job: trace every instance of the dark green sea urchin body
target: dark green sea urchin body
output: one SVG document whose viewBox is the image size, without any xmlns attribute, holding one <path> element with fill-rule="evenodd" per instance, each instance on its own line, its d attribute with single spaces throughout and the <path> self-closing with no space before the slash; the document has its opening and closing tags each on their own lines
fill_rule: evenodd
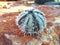
<svg viewBox="0 0 60 45">
<path fill-rule="evenodd" d="M 16 21 L 16 23 L 23 33 L 24 32 L 26 34 L 30 34 L 30 35 L 34 34 L 38 34 L 42 32 L 43 31 L 44 31 L 45 26 L 46 28 L 46 20 L 44 15 L 40 10 L 34 9 L 29 9 L 27 10 L 26 10 L 17 16 Z"/>
</svg>

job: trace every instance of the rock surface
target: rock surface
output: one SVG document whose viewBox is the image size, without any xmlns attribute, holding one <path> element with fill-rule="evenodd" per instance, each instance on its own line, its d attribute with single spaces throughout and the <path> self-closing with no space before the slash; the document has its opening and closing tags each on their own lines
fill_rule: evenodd
<svg viewBox="0 0 60 45">
<path fill-rule="evenodd" d="M 6 10 L 6 12 L 4 11 L 4 8 L 2 8 L 2 9 L 0 8 L 1 10 L 0 10 L 0 45 L 60 45 L 59 42 L 60 41 L 60 26 L 57 23 L 53 23 L 56 19 L 55 19 L 56 17 L 59 18 L 60 15 L 59 14 L 58 12 L 60 12 L 60 11 L 57 10 L 60 10 L 60 9 L 57 9 L 57 8 L 56 9 L 55 8 L 52 8 L 52 6 L 47 6 L 46 5 L 45 6 L 44 5 L 43 6 L 42 5 L 37 7 L 40 10 L 43 11 L 46 14 L 46 18 L 47 18 L 47 27 L 44 32 L 42 32 L 43 33 L 38 35 L 38 37 L 36 37 L 36 35 L 30 36 L 30 35 L 24 35 L 24 33 L 21 32 L 21 30 L 18 28 L 18 26 L 16 25 L 15 21 L 16 17 L 19 13 L 22 12 L 24 9 L 21 9 L 19 7 L 21 7 L 21 6 L 17 6 L 17 8 L 13 7 L 18 10 L 17 11 L 14 10 L 11 10 L 11 9 L 5 9 Z M 57 14 L 56 15 L 58 15 L 58 16 L 55 16 L 55 14 L 54 14 L 56 12 Z M 12 7 L 12 9 L 14 8 Z M 8 12 L 8 10 L 10 11 Z M 54 15 L 53 17 L 52 15 Z M 51 12 L 54 12 L 54 13 Z M 20 11 L 20 10 L 22 10 Z M 53 14 L 51 15 L 51 14 Z M 2 10 L 3 9 L 3 10 Z M 4 11 L 4 12 L 3 12 Z M 60 24 L 60 23 L 59 24 Z"/>
</svg>

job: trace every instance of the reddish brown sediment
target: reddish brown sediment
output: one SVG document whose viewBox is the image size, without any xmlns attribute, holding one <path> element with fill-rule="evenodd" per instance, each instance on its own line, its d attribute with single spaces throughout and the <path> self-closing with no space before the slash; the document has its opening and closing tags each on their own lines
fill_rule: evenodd
<svg viewBox="0 0 60 45">
<path fill-rule="evenodd" d="M 23 32 L 21 32 L 21 30 L 18 28 L 18 26 L 16 25 L 15 19 L 16 19 L 16 16 L 21 13 L 21 11 L 24 11 L 22 9 L 19 9 L 19 6 L 17 6 L 18 8 L 16 8 L 18 11 L 14 11 L 12 12 L 12 10 L 9 9 L 10 10 L 10 12 L 7 11 L 8 9 L 6 9 L 6 12 L 3 12 L 3 10 L 0 11 L 0 45 L 13 45 L 13 42 L 17 41 L 16 42 L 22 43 L 23 45 L 24 43 L 28 43 L 29 41 L 33 40 L 33 38 L 35 38 L 35 36 L 32 37 L 32 36 L 30 36 L 28 35 L 28 36 L 27 35 L 24 35 L 24 33 Z M 45 5 L 45 6 L 44 5 L 43 6 L 41 5 L 40 7 L 39 6 L 37 7 L 40 10 L 45 13 L 46 16 L 46 19 L 47 19 L 47 23 L 48 21 L 54 21 L 55 20 L 55 16 L 53 16 L 51 14 L 54 14 L 52 12 L 55 12 L 56 11 L 57 14 L 56 15 L 59 15 L 59 13 L 58 13 L 58 9 L 55 10 L 55 9 L 52 8 L 52 6 L 47 6 Z M 59 27 L 55 27 L 56 29 L 55 29 L 55 32 L 52 33 L 53 36 L 56 35 L 60 38 L 60 30 L 59 30 Z M 44 43 L 42 45 L 51 45 L 52 42 L 52 45 L 54 45 L 53 40 L 51 40 L 50 42 L 47 43 Z M 42 35 L 45 35 L 47 33 L 47 31 L 42 33 Z M 48 23 L 48 25 L 47 26 L 52 26 L 52 23 Z M 37 41 L 35 42 L 36 43 Z M 55 34 L 53 35 L 53 34 Z M 9 35 L 7 36 L 7 35 Z M 11 35 L 13 35 L 11 36 Z M 34 43 L 34 41 L 33 42 Z M 21 7 L 20 7 L 21 8 Z M 2 8 L 3 9 L 3 8 Z M 21 10 L 21 11 L 20 10 Z M 56 10 L 57 10 L 57 11 Z M 60 11 L 59 12 L 60 12 Z M 5 35 L 6 34 L 6 35 Z M 9 37 L 10 36 L 10 37 Z M 60 41 L 60 40 L 59 40 Z M 8 43 L 8 44 L 7 44 Z"/>
</svg>

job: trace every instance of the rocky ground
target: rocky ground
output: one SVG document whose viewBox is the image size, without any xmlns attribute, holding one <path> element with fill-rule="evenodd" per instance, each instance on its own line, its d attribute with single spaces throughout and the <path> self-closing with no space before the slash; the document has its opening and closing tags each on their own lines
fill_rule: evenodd
<svg viewBox="0 0 60 45">
<path fill-rule="evenodd" d="M 47 26 L 45 30 L 45 31 L 38 35 L 38 38 L 37 36 L 36 38 L 37 35 L 29 36 L 31 35 L 24 35 L 23 31 L 22 33 L 21 31 L 16 24 L 15 20 L 17 15 L 21 13 L 23 11 L 29 7 L 23 5 L 22 7 L 21 3 L 19 6 L 17 3 L 14 2 L 14 3 L 11 2 L 9 3 L 5 2 L 7 3 L 3 2 L 5 4 L 0 3 L 0 45 L 60 45 L 60 7 L 58 6 L 45 5 L 41 5 L 33 8 L 36 8 L 40 10 L 45 13 L 45 14 L 47 21 Z M 10 5 L 7 5 L 8 4 Z M 14 5 L 15 5 L 15 6 L 14 7 Z"/>
</svg>

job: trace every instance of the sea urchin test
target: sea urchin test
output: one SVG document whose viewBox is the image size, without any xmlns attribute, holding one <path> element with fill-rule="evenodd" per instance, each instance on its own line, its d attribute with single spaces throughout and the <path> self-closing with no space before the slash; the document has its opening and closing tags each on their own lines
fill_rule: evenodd
<svg viewBox="0 0 60 45">
<path fill-rule="evenodd" d="M 36 9 L 28 9 L 24 11 L 18 15 L 16 19 L 16 23 L 21 31 L 25 33 L 23 34 L 30 34 L 30 35 L 34 34 L 38 34 L 44 31 L 44 28 L 46 28 L 46 21 L 45 16 L 40 10 Z"/>
</svg>

